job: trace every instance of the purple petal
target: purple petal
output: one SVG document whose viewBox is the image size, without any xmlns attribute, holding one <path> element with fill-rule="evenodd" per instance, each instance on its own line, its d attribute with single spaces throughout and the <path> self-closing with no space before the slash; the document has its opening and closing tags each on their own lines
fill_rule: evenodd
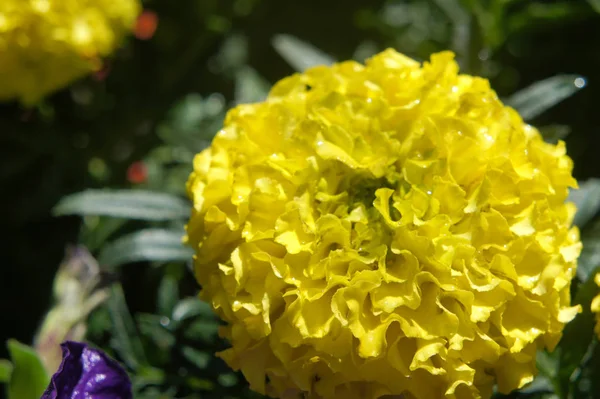
<svg viewBox="0 0 600 399">
<path fill-rule="evenodd" d="M 48 387 L 40 399 L 132 399 L 131 384 L 127 374 L 119 364 L 107 356 L 104 352 L 89 347 L 82 343 L 68 341 L 60 345 L 63 351 L 63 359 L 58 371 L 54 374 Z"/>
</svg>

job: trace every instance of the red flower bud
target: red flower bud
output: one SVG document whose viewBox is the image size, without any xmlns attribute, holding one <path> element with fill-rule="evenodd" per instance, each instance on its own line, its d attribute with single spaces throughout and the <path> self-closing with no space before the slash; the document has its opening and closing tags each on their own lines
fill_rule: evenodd
<svg viewBox="0 0 600 399">
<path fill-rule="evenodd" d="M 133 162 L 129 167 L 127 171 L 127 179 L 130 183 L 137 184 L 142 183 L 146 181 L 148 172 L 147 167 L 142 161 Z"/>
<path fill-rule="evenodd" d="M 152 38 L 157 28 L 158 22 L 158 17 L 156 13 L 149 10 L 144 10 L 138 17 L 136 25 L 134 31 L 136 37 L 141 40 L 148 40 Z"/>
</svg>

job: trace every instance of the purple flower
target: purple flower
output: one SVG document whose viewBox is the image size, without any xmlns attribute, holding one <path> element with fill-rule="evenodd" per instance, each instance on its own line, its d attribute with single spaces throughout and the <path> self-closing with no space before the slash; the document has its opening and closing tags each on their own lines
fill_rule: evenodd
<svg viewBox="0 0 600 399">
<path fill-rule="evenodd" d="M 89 347 L 82 343 L 68 341 L 60 345 L 63 352 L 63 360 L 58 370 L 53 376 L 49 385 L 41 399 L 132 399 L 131 383 L 125 371 L 118 363 L 107 356 L 104 352 Z"/>
</svg>

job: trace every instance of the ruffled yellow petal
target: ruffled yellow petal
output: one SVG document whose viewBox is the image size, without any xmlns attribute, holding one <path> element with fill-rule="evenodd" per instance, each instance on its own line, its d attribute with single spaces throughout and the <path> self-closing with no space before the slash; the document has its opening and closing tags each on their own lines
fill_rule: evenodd
<svg viewBox="0 0 600 399">
<path fill-rule="evenodd" d="M 495 383 L 505 393 L 530 382 L 535 374 L 535 350 L 556 345 L 563 327 L 580 309 L 569 304 L 569 288 L 581 247 L 577 228 L 571 228 L 575 207 L 565 203 L 569 187 L 576 187 L 563 143 L 549 145 L 511 109 L 503 105 L 484 79 L 459 74 L 451 52 L 436 54 L 424 66 L 390 49 L 361 65 L 352 61 L 314 69 L 278 81 L 265 102 L 239 106 L 230 112 L 210 148 L 198 155 L 187 188 L 195 206 L 188 228 L 188 241 L 196 250 L 195 270 L 205 298 L 228 324 L 223 333 L 232 346 L 220 355 L 234 368 L 242 371 L 254 390 L 279 398 L 346 398 L 375 399 L 389 394 L 418 399 L 447 398 L 490 398 Z"/>
</svg>

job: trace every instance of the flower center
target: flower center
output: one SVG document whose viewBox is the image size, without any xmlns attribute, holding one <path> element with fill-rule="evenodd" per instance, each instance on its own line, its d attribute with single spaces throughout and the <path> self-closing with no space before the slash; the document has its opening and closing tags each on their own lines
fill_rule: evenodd
<svg viewBox="0 0 600 399">
<path fill-rule="evenodd" d="M 346 190 L 348 194 L 348 202 L 351 209 L 359 204 L 364 204 L 367 209 L 373 208 L 373 203 L 376 197 L 375 192 L 381 188 L 388 188 L 395 190 L 396 188 L 393 184 L 389 182 L 387 178 L 382 177 L 377 179 L 367 178 L 352 179 L 348 182 L 348 186 Z"/>
</svg>

